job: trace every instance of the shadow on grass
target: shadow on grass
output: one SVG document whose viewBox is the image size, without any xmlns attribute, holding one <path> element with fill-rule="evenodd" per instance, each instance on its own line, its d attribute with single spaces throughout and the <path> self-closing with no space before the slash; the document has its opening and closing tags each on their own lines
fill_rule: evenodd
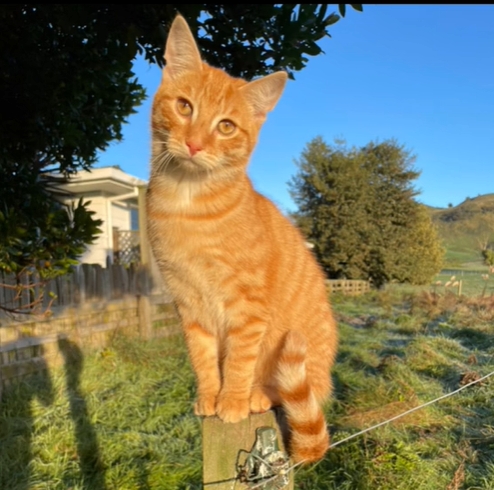
<svg viewBox="0 0 494 490">
<path fill-rule="evenodd" d="M 369 362 L 361 358 L 357 353 L 348 350 L 346 351 L 342 351 L 338 353 L 336 362 L 341 365 L 346 364 L 352 369 L 357 370 L 361 373 L 374 376 L 379 373 L 376 367 Z"/>
<path fill-rule="evenodd" d="M 35 365 L 36 373 L 21 381 L 15 382 L 4 392 L 0 405 L 0 490 L 27 490 L 33 488 L 32 478 L 33 458 L 38 457 L 33 452 L 33 435 L 35 431 L 42 432 L 47 429 L 46 425 L 52 423 L 41 418 L 35 422 L 33 410 L 33 401 L 36 400 L 47 408 L 54 403 L 55 395 L 49 370 L 41 349 L 39 357 L 23 361 L 27 368 L 30 364 Z M 70 414 L 74 427 L 77 453 L 80 469 L 79 489 L 106 490 L 104 478 L 104 467 L 102 463 L 95 430 L 90 421 L 86 402 L 80 388 L 80 378 L 83 366 L 83 353 L 76 344 L 61 337 L 57 343 L 63 356 L 66 381 L 66 390 L 69 402 Z M 147 488 L 143 483 L 142 488 Z"/>
<path fill-rule="evenodd" d="M 459 341 L 461 344 L 470 349 L 474 348 L 476 349 L 483 350 L 491 348 L 494 346 L 494 335 L 482 331 L 474 328 L 462 327 L 454 330 L 450 333 L 450 337 L 454 339 Z"/>
<path fill-rule="evenodd" d="M 64 358 L 64 364 L 66 380 L 66 387 L 70 410 L 70 415 L 74 425 L 75 436 L 81 474 L 83 481 L 83 488 L 94 490 L 106 490 L 104 478 L 104 466 L 100 454 L 96 432 L 90 421 L 86 402 L 80 388 L 80 378 L 83 367 L 83 355 L 81 349 L 73 342 L 65 338 L 60 338 L 58 341 L 59 348 Z"/>
<path fill-rule="evenodd" d="M 46 362 L 42 359 L 38 359 L 37 365 L 40 371 L 28 380 L 20 382 L 6 390 L 0 403 L 0 489 L 19 490 L 27 490 L 33 487 L 30 482 L 30 464 L 33 456 L 32 451 L 32 440 L 35 427 L 32 408 L 32 401 L 36 399 L 45 406 L 51 405 L 54 400 L 53 388 Z"/>
</svg>

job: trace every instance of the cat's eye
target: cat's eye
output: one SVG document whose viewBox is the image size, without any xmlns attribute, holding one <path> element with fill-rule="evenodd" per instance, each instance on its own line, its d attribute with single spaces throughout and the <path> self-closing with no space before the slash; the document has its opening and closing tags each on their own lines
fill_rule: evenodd
<svg viewBox="0 0 494 490">
<path fill-rule="evenodd" d="M 225 135 L 229 135 L 233 133 L 236 128 L 235 124 L 231 121 L 226 119 L 225 120 L 221 120 L 218 124 L 218 130 L 221 134 Z"/>
<path fill-rule="evenodd" d="M 181 98 L 177 100 L 177 109 L 179 113 L 183 116 L 191 116 L 193 111 L 192 106 L 186 99 Z"/>
</svg>

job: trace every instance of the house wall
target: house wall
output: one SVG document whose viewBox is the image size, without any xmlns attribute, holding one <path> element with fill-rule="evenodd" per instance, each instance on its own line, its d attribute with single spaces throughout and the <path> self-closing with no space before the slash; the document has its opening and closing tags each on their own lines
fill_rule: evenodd
<svg viewBox="0 0 494 490">
<path fill-rule="evenodd" d="M 89 206 L 90 209 L 95 212 L 94 218 L 103 220 L 103 225 L 101 226 L 102 232 L 97 238 L 96 241 L 87 248 L 85 253 L 81 256 L 81 263 L 98 264 L 105 268 L 107 256 L 111 249 L 110 245 L 111 229 L 109 235 L 108 224 L 108 213 L 107 198 L 100 196 L 93 196 L 89 198 L 91 202 Z"/>
<path fill-rule="evenodd" d="M 131 230 L 131 209 L 128 205 L 117 202 L 111 202 L 105 197 L 90 197 L 91 203 L 89 207 L 96 213 L 94 217 L 103 220 L 103 225 L 101 226 L 102 232 L 94 243 L 90 245 L 81 258 L 81 263 L 98 264 L 105 268 L 108 256 L 113 263 L 113 229 L 117 228 L 120 230 Z"/>
<path fill-rule="evenodd" d="M 132 210 L 137 207 L 138 201 L 137 191 L 139 186 L 144 186 L 145 182 L 128 175 L 114 167 L 94 169 L 91 176 L 93 178 L 86 181 L 87 174 L 81 174 L 66 188 L 71 194 L 70 201 L 78 201 L 81 196 L 85 202 L 90 201 L 88 208 L 95 213 L 93 218 L 102 220 L 101 232 L 92 244 L 88 246 L 80 261 L 87 264 L 98 264 L 105 268 L 108 260 L 114 261 L 114 230 L 127 231 L 136 230 L 137 220 L 132 218 Z M 119 201 L 120 197 L 124 200 Z"/>
<path fill-rule="evenodd" d="M 130 207 L 126 205 L 122 205 L 121 203 L 117 203 L 113 202 L 111 207 L 112 211 L 112 227 L 116 227 L 120 230 L 131 230 L 131 224 Z"/>
</svg>

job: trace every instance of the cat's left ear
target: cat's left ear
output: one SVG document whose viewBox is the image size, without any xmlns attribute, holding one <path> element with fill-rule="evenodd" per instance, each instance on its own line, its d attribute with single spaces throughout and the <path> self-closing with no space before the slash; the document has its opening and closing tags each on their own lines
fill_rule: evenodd
<svg viewBox="0 0 494 490">
<path fill-rule="evenodd" d="M 269 75 L 251 82 L 239 89 L 244 92 L 246 96 L 253 108 L 256 116 L 264 120 L 264 119 L 269 111 L 273 110 L 283 91 L 287 80 L 287 73 L 281 71 Z"/>
<path fill-rule="evenodd" d="M 163 76 L 166 78 L 168 77 L 172 79 L 186 72 L 200 71 L 202 68 L 201 56 L 194 38 L 186 21 L 182 16 L 178 15 L 173 22 L 168 34 L 164 56 L 166 63 Z"/>
</svg>

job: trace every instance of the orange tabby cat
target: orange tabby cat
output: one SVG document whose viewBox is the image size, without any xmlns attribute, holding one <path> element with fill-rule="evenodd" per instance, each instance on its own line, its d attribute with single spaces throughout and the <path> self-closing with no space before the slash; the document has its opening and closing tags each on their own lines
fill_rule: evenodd
<svg viewBox="0 0 494 490">
<path fill-rule="evenodd" d="M 262 412 L 281 404 L 286 412 L 291 431 L 290 451 L 295 461 L 315 461 L 323 456 L 330 443 L 321 406 L 331 392 L 330 369 L 335 355 L 337 339 L 336 327 L 327 299 L 323 275 L 298 231 L 269 200 L 256 192 L 246 174 L 246 168 L 262 124 L 281 96 L 287 77 L 282 71 L 248 83 L 204 63 L 185 20 L 178 15 L 170 29 L 165 52 L 166 66 L 161 84 L 155 96 L 152 115 L 152 170 L 147 198 L 148 228 L 154 254 L 180 314 L 191 361 L 198 383 L 198 397 L 195 407 L 196 414 L 207 416 L 217 415 L 225 422 L 238 422 L 253 412 Z"/>
</svg>

